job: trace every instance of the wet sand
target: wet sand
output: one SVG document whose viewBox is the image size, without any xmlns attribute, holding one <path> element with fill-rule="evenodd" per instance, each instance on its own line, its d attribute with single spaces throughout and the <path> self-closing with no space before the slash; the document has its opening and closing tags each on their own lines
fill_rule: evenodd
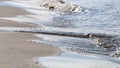
<svg viewBox="0 0 120 68">
<path fill-rule="evenodd" d="M 9 20 L 1 19 L 0 20 L 0 27 L 25 27 L 32 28 L 41 27 L 38 25 L 30 23 L 28 24 L 29 23 L 18 22 Z"/>
<path fill-rule="evenodd" d="M 24 15 L 33 14 L 22 9 L 13 7 L 5 6 L 0 6 L 0 10 L 1 8 L 0 13 L 0 17 L 13 17 L 19 15 Z M 12 21 L 10 20 L 0 19 L 0 27 L 31 27 L 29 28 L 34 27 L 39 27 L 37 26 L 41 27 L 40 26 L 36 24 L 28 23 L 22 22 L 24 23 L 20 22 Z"/>
<path fill-rule="evenodd" d="M 22 15 L 33 14 L 31 13 L 26 11 L 19 8 L 12 7 L 6 6 L 0 6 L 0 17 L 9 17 L 18 15 Z"/>
<path fill-rule="evenodd" d="M 37 57 L 44 56 L 48 56 L 57 55 L 59 53 L 59 49 L 55 48 L 56 47 L 49 46 L 45 44 L 39 44 L 28 41 L 25 40 L 30 39 L 34 39 L 38 37 L 33 36 L 35 35 L 31 33 L 27 33 L 11 32 L 0 32 L 0 68 L 46 68 L 41 65 L 38 66 L 34 61 L 35 61 L 34 58 Z M 19 15 L 32 14 L 24 10 L 17 8 L 10 7 L 4 6 L 0 6 L 0 17 L 9 17 Z M 33 24 L 24 23 L 13 21 L 8 20 L 0 19 L 0 27 L 26 27 L 33 28 L 40 27 L 40 26 Z M 6 1 L 4 0 L 0 0 L 1 1 Z"/>
<path fill-rule="evenodd" d="M 26 33 L 21 33 L 5 32 L 0 32 L 0 68 L 42 68 L 40 67 L 39 67 L 35 64 L 34 59 L 35 57 L 44 56 L 57 55 L 57 53 L 59 50 L 54 47 L 48 46 L 44 44 L 39 44 L 26 41 L 28 39 L 32 39 L 36 38 L 32 35 L 34 34 Z"/>
</svg>

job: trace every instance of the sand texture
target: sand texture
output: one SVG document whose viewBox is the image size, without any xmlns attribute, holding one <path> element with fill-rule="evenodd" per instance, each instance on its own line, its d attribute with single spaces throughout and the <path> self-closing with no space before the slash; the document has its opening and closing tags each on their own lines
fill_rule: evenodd
<svg viewBox="0 0 120 68">
<path fill-rule="evenodd" d="M 28 23 L 19 22 L 8 20 L 0 19 L 0 27 L 27 27 L 32 28 L 41 27 L 37 25 L 36 24 Z"/>
<path fill-rule="evenodd" d="M 0 6 L 0 17 L 9 17 L 18 15 L 22 15 L 33 14 L 22 9 L 13 7 L 5 6 Z"/>
<path fill-rule="evenodd" d="M 14 33 L 0 32 L 0 68 L 40 68 L 42 67 L 37 67 L 39 66 L 35 65 L 34 58 L 40 56 L 46 56 L 53 55 L 57 55 L 58 49 L 57 49 L 53 47 L 42 44 L 38 44 L 26 41 L 26 37 L 27 39 L 31 39 L 35 38 L 33 36 L 33 34 L 25 33 Z"/>
</svg>

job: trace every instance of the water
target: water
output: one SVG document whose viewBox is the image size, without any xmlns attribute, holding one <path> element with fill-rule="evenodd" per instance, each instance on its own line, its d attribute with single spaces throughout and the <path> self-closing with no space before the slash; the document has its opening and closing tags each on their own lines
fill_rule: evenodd
<svg viewBox="0 0 120 68">
<path fill-rule="evenodd" d="M 11 27 L 13 28 L 7 27 L 0 27 L 0 30 L 9 31 L 22 32 L 43 33 L 35 36 L 40 37 L 40 39 L 35 39 L 31 41 L 39 43 L 45 43 L 52 46 L 59 47 L 62 51 L 66 51 L 75 52 L 81 54 L 87 54 L 92 55 L 90 54 L 106 56 L 117 55 L 117 58 L 119 58 L 120 54 L 118 53 L 116 53 L 116 51 L 120 51 L 119 46 L 120 48 L 120 1 L 118 0 L 75 0 L 66 0 L 66 2 L 71 1 L 69 2 L 74 3 L 80 6 L 81 6 L 82 10 L 80 12 L 76 12 L 74 13 L 61 15 L 60 13 L 56 11 L 52 11 L 42 7 L 38 6 L 37 0 L 14 0 L 17 2 L 1 2 L 0 5 L 3 5 L 15 7 L 24 9 L 35 14 L 30 15 L 21 15 L 14 17 L 0 17 L 3 19 L 13 20 L 16 21 L 37 24 L 43 27 L 37 28 L 17 28 Z M 62 57 L 59 58 L 58 56 L 58 62 L 61 58 Z M 105 65 L 103 65 L 103 68 L 104 68 Z M 63 56 L 62 60 L 64 58 Z M 103 60 L 102 63 L 104 62 Z M 115 68 L 117 67 L 112 67 Z"/>
<path fill-rule="evenodd" d="M 84 1 L 80 0 L 80 1 L 78 0 L 76 1 L 72 1 L 70 2 L 74 2 L 78 4 L 83 8 L 82 12 L 78 13 L 74 13 L 69 15 L 64 15 L 60 17 L 55 18 L 52 23 L 48 24 L 50 25 L 47 24 L 47 26 L 52 27 L 61 28 L 65 27 L 64 28 L 76 30 L 76 32 L 80 32 L 80 30 L 85 30 L 85 32 L 90 32 L 97 33 L 95 32 L 102 33 L 106 33 L 104 32 L 108 33 L 107 32 L 111 34 L 118 34 L 119 36 L 120 32 L 120 27 L 119 29 L 120 23 L 120 18 L 119 20 L 120 16 L 119 5 L 116 5 L 116 2 L 119 3 L 118 1 L 111 0 L 107 1 L 109 0 L 103 0 L 105 1 L 101 0 L 100 1 L 94 0 L 90 1 L 90 0 L 85 1 L 83 0 Z M 61 23 L 62 21 L 62 25 Z M 52 25 L 53 24 L 55 25 Z"/>
<path fill-rule="evenodd" d="M 116 62 L 112 62 L 108 61 L 111 60 L 107 58 L 109 57 L 103 58 L 101 58 L 97 56 L 89 55 L 90 56 L 76 54 L 67 52 L 63 52 L 62 54 L 61 52 L 61 56 L 57 56 L 53 57 L 54 56 L 48 57 L 42 57 L 35 59 L 39 62 L 41 62 L 41 63 L 49 68 L 81 68 L 79 67 L 86 68 L 119 68 L 119 64 L 115 63 Z"/>
<path fill-rule="evenodd" d="M 53 17 L 52 20 L 52 21 L 44 23 L 38 23 L 46 28 L 47 26 L 48 31 L 50 31 L 55 32 L 59 34 L 62 33 L 69 32 L 69 34 L 76 33 L 93 33 L 98 34 L 96 33 L 104 34 L 115 35 L 119 36 L 120 32 L 120 8 L 119 1 L 117 0 L 99 0 L 101 1 L 94 0 L 90 1 L 90 0 L 80 0 L 73 1 L 75 0 L 69 0 L 73 3 L 80 5 L 82 8 L 82 12 L 79 12 L 70 14 L 66 14 L 58 16 Z M 115 49 L 113 46 L 112 50 L 107 50 L 103 48 L 97 48 L 96 44 L 93 44 L 82 39 L 82 42 L 80 38 L 73 39 L 72 37 L 68 37 L 67 39 L 63 37 L 60 37 L 60 40 L 58 35 L 55 39 L 55 40 L 52 39 L 56 36 L 52 35 L 47 38 L 51 38 L 48 40 L 46 40 L 44 36 L 47 36 L 45 35 L 39 36 L 42 37 L 44 39 L 40 40 L 37 40 L 40 42 L 45 42 L 51 44 L 52 44 L 55 46 L 58 46 L 64 49 L 71 50 L 69 51 L 81 52 L 98 54 L 109 55 L 115 51 Z M 105 44 L 111 43 L 109 44 L 115 44 L 115 47 L 119 47 L 120 46 L 119 41 L 120 41 L 118 37 L 117 39 L 117 43 L 109 40 L 112 39 L 114 38 L 108 38 L 106 39 L 103 36 L 102 40 L 104 38 Z M 68 41 L 64 43 L 60 41 L 66 41 Z M 57 42 L 57 45 L 55 45 L 57 40 L 58 41 L 60 42 Z M 107 42 L 105 40 L 106 40 L 108 40 L 110 42 Z M 88 43 L 90 44 L 85 44 L 84 42 Z M 61 45 L 65 45 L 64 47 Z M 72 41 L 75 40 L 76 42 Z M 51 41 L 52 40 L 54 41 Z M 89 47 L 90 46 L 92 47 Z"/>
<path fill-rule="evenodd" d="M 73 32 L 82 33 L 80 32 L 87 33 L 99 33 L 112 34 L 119 35 L 120 33 L 120 27 L 119 29 L 120 24 L 119 20 L 120 14 L 120 10 L 119 12 L 120 7 L 119 2 L 118 0 L 103 0 L 105 1 L 101 0 L 100 1 L 94 0 L 91 1 L 87 0 L 75 0 L 77 1 L 70 0 L 70 2 L 80 5 L 82 8 L 83 9 L 82 12 L 80 12 L 69 14 L 62 15 L 56 14 L 57 12 L 50 11 L 46 9 L 42 8 L 38 7 L 40 6 L 33 5 L 31 9 L 31 6 L 24 7 L 24 2 L 25 3 L 29 4 L 30 6 L 31 4 L 31 3 L 35 4 L 35 1 L 31 0 L 32 1 L 26 0 L 28 1 L 23 2 L 23 6 L 21 7 L 19 6 L 22 4 L 17 4 L 18 6 L 16 7 L 24 8 L 25 9 L 38 15 L 28 15 L 24 16 L 20 17 L 22 16 L 17 16 L 17 21 L 19 21 L 18 18 L 20 19 L 20 18 L 24 19 L 21 21 L 25 21 L 27 19 L 26 23 L 27 22 L 29 22 L 33 21 L 33 23 L 41 25 L 44 27 L 46 27 L 50 28 L 50 30 L 58 29 L 61 30 L 68 31 L 68 30 Z M 6 18 L 12 20 L 16 20 L 16 16 L 15 18 Z M 10 3 L 11 6 L 17 5 L 15 4 L 11 5 Z M 4 3 L 8 5 L 10 4 L 8 3 Z"/>
</svg>

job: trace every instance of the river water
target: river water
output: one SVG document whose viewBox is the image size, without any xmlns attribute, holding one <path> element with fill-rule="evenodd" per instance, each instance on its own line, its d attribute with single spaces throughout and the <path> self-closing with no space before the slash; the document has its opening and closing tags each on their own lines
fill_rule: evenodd
<svg viewBox="0 0 120 68">
<path fill-rule="evenodd" d="M 17 21 L 29 23 L 30 22 L 40 25 L 40 28 L 32 28 L 34 29 L 28 28 L 8 28 L 0 27 L 0 30 L 17 31 L 33 32 L 42 33 L 35 36 L 40 37 L 40 39 L 35 39 L 31 41 L 39 43 L 45 43 L 52 46 L 59 47 L 62 51 L 66 51 L 75 52 L 81 54 L 91 54 L 107 56 L 116 56 L 116 54 L 118 59 L 120 55 L 118 53 L 120 45 L 120 0 L 78 0 L 65 0 L 66 2 L 70 2 L 79 5 L 82 9 L 81 11 L 72 13 L 70 14 L 60 14 L 59 12 L 55 11 L 47 10 L 49 9 L 38 6 L 38 3 L 35 2 L 39 0 L 24 0 L 18 1 L 20 0 L 15 0 L 15 2 L 1 2 L 0 5 L 3 5 L 16 7 L 24 9 L 35 14 L 31 15 L 21 15 L 14 17 L 9 17 L 3 18 L 1 19 L 5 19 Z M 102 41 L 99 40 L 103 39 L 102 40 Z M 117 55 L 116 53 L 117 51 Z"/>
</svg>

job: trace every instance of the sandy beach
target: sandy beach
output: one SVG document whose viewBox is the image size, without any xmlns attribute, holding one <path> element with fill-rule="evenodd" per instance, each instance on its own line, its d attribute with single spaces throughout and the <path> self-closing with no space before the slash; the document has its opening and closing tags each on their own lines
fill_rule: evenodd
<svg viewBox="0 0 120 68">
<path fill-rule="evenodd" d="M 30 23 L 28 24 L 29 23 L 24 23 L 13 21 L 2 19 L 0 19 L 0 27 L 23 27 L 34 28 L 38 27 L 38 25 Z M 40 27 L 40 26 L 39 25 L 39 27 Z"/>
<path fill-rule="evenodd" d="M 1 8 L 0 13 L 0 17 L 10 17 L 18 15 L 22 15 L 33 14 L 31 13 L 26 11 L 19 8 L 12 7 L 6 6 L 0 6 L 0 10 Z"/>
<path fill-rule="evenodd" d="M 22 9 L 13 7 L 5 6 L 0 6 L 0 9 L 3 9 L 1 10 L 0 11 L 0 17 L 11 17 L 19 15 L 24 15 L 33 14 Z M 30 23 L 29 24 L 24 22 L 23 23 L 9 20 L 1 19 L 0 20 L 0 27 L 38 27 L 38 25 Z M 39 27 L 40 27 L 40 26 L 39 25 Z"/>
<path fill-rule="evenodd" d="M 35 34 L 30 33 L 26 33 L 12 32 L 0 32 L 0 68 L 45 68 L 41 65 L 39 66 L 35 64 L 34 59 L 35 57 L 44 56 L 48 56 L 57 55 L 59 53 L 59 49 L 56 48 L 51 46 L 47 46 L 46 44 L 39 44 L 28 41 L 25 40 L 29 39 L 33 39 L 37 38 L 33 35 Z M 0 6 L 0 17 L 9 17 L 19 15 L 30 14 L 32 14 L 24 10 L 17 8 L 5 6 Z M 28 27 L 30 28 L 35 27 L 33 28 L 38 27 L 38 25 L 25 23 L 15 22 L 17 21 L 12 21 L 1 19 L 0 20 L 0 27 Z M 6 1 L 4 0 L 0 0 L 1 1 Z"/>
<path fill-rule="evenodd" d="M 0 59 L 1 57 L 0 62 L 0 68 L 41 68 L 43 67 L 39 67 L 35 64 L 34 59 L 36 57 L 40 56 L 44 56 L 57 55 L 57 52 L 59 50 L 53 47 L 42 44 L 38 44 L 30 42 L 28 42 L 27 43 L 26 38 L 29 39 L 34 39 L 33 34 L 25 33 L 12 33 L 4 32 L 0 32 Z"/>
<path fill-rule="evenodd" d="M 73 6 L 77 8 L 81 7 L 82 11 L 77 9 L 76 12 L 65 13 L 61 14 L 61 12 L 48 9 L 54 9 L 54 5 L 55 4 L 60 5 L 50 0 L 46 0 L 45 2 L 39 1 L 43 2 L 40 4 L 38 0 L 0 0 L 0 68 L 120 68 L 120 42 L 120 25 L 119 20 L 120 14 L 119 10 L 120 10 L 119 0 L 99 0 L 72 0 L 68 1 L 66 0 L 66 2 L 75 4 L 77 4 Z M 53 5 L 48 8 L 46 8 L 39 5 L 43 4 L 47 2 Z M 62 2 L 62 7 L 58 5 L 58 8 L 72 9 L 71 8 L 67 8 L 65 4 L 64 6 Z M 68 11 L 73 11 L 75 10 L 73 7 L 73 9 Z M 70 6 L 69 4 L 68 7 Z"/>
</svg>

